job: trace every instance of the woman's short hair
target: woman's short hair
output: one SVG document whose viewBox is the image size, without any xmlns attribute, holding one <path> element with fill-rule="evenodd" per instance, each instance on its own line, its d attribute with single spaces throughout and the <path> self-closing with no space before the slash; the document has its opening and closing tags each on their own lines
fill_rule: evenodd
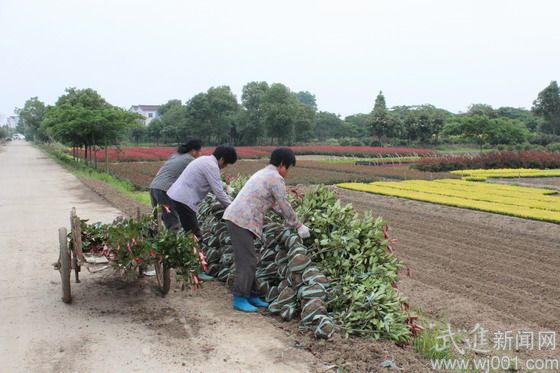
<svg viewBox="0 0 560 373">
<path fill-rule="evenodd" d="M 214 157 L 219 161 L 222 157 L 223 158 L 226 164 L 234 164 L 237 160 L 237 155 L 236 151 L 234 147 L 229 145 L 220 145 L 215 148 L 215 149 L 213 153 Z"/>
<path fill-rule="evenodd" d="M 287 168 L 291 167 L 296 165 L 296 158 L 294 152 L 289 148 L 277 148 L 271 153 L 270 164 L 271 164 L 277 167 L 283 164 Z"/>
<path fill-rule="evenodd" d="M 179 145 L 176 151 L 180 154 L 184 154 L 190 152 L 191 150 L 195 150 L 197 151 L 201 150 L 202 146 L 202 144 L 200 140 L 196 139 L 192 139 L 184 144 Z"/>
</svg>

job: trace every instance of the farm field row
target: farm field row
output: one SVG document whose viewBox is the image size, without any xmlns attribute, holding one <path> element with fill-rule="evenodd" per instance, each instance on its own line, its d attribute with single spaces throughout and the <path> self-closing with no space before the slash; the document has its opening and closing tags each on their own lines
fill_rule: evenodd
<svg viewBox="0 0 560 373">
<path fill-rule="evenodd" d="M 447 173 L 431 173 L 414 170 L 405 165 L 399 167 L 390 165 L 382 166 L 361 166 L 345 163 L 328 163 L 321 161 L 302 160 L 297 162 L 296 167 L 291 169 L 287 180 L 287 184 L 332 184 L 344 182 L 369 182 L 383 180 L 429 179 L 456 177 Z M 130 181 L 141 189 L 146 189 L 163 163 L 164 162 L 115 162 L 109 163 L 109 172 L 116 176 Z M 233 165 L 226 168 L 223 173 L 229 177 L 242 176 L 249 176 L 267 165 L 267 160 L 240 160 Z"/>
<path fill-rule="evenodd" d="M 421 170 L 426 171 L 444 171 L 461 170 L 484 169 L 509 169 L 513 168 L 517 169 L 521 168 L 532 169 L 551 169 L 560 168 L 560 152 L 534 151 L 494 151 L 494 152 L 475 154 L 476 155 L 468 154 L 449 156 L 444 156 L 424 157 L 418 161 L 416 167 Z"/>
<path fill-rule="evenodd" d="M 338 164 L 342 163 L 349 164 L 354 164 L 359 161 L 363 164 L 368 163 L 372 165 L 392 164 L 396 165 L 413 163 L 422 158 L 418 156 L 398 156 L 400 155 L 392 156 L 390 155 L 382 157 L 353 157 L 330 155 L 300 155 L 297 157 L 298 161 L 302 160 L 321 161 L 321 162 Z"/>
<path fill-rule="evenodd" d="M 338 184 L 343 188 L 371 193 L 404 198 L 452 206 L 527 218 L 551 222 L 560 223 L 560 197 L 552 194 L 556 192 L 548 189 L 522 187 L 510 185 L 499 185 L 460 180 L 451 180 L 443 179 L 432 181 L 413 180 L 398 182 L 348 183 Z"/>
<path fill-rule="evenodd" d="M 328 156 L 367 157 L 379 158 L 384 157 L 412 157 L 416 158 L 420 156 L 434 155 L 435 151 L 428 149 L 397 147 L 367 147 L 345 146 L 315 145 L 307 146 L 291 146 L 290 148 L 298 155 L 324 155 Z M 177 148 L 166 146 L 164 147 L 140 147 L 116 148 L 109 148 L 107 152 L 107 156 L 110 161 L 117 161 L 121 162 L 132 161 L 159 161 L 166 160 Z M 242 146 L 236 148 L 239 157 L 243 159 L 248 159 L 267 158 L 277 146 Z M 95 154 L 98 160 L 105 160 L 105 149 L 98 149 Z M 213 147 L 208 147 L 203 149 L 203 154 L 211 154 Z"/>
<path fill-rule="evenodd" d="M 483 181 L 489 178 L 511 178 L 544 177 L 560 177 L 560 169 L 538 169 L 516 168 L 507 168 L 505 169 L 482 169 L 460 170 L 451 171 L 452 174 L 460 176 L 466 180 L 477 181 Z"/>
</svg>

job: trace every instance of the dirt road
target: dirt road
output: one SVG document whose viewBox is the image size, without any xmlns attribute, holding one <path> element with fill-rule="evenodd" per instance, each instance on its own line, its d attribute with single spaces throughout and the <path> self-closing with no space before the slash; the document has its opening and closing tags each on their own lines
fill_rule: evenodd
<svg viewBox="0 0 560 373">
<path fill-rule="evenodd" d="M 70 208 L 75 205 L 80 216 L 96 221 L 108 222 L 121 213 L 38 150 L 22 142 L 15 142 L 5 147 L 0 154 L 0 247 L 3 265 L 0 274 L 0 372 L 106 372 L 175 371 L 188 372 L 217 371 L 240 372 L 254 371 L 303 372 L 310 370 L 318 362 L 309 352 L 293 347 L 293 341 L 261 315 L 247 315 L 232 311 L 229 304 L 230 295 L 221 285 L 211 285 L 194 295 L 174 289 L 165 299 L 158 296 L 149 279 L 126 284 L 108 274 L 92 274 L 82 270 L 82 283 L 73 285 L 74 304 L 68 305 L 61 303 L 60 275 L 50 265 L 58 258 L 57 228 L 68 225 Z"/>
</svg>

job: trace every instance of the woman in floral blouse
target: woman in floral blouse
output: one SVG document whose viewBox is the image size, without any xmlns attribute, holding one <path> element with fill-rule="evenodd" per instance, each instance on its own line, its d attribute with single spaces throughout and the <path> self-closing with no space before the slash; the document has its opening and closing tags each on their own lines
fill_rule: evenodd
<svg viewBox="0 0 560 373">
<path fill-rule="evenodd" d="M 245 312 L 256 312 L 258 307 L 265 308 L 269 305 L 257 296 L 256 291 L 255 276 L 257 261 L 254 239 L 261 236 L 265 214 L 268 209 L 273 208 L 284 216 L 289 227 L 297 229 L 299 235 L 303 238 L 309 237 L 310 233 L 309 229 L 299 221 L 287 198 L 287 193 L 284 179 L 288 174 L 289 168 L 296 165 L 296 159 L 292 150 L 288 148 L 276 148 L 271 155 L 270 164 L 256 173 L 250 178 L 232 203 L 225 211 L 224 216 L 231 237 L 236 269 L 236 274 L 233 291 L 233 308 Z"/>
</svg>

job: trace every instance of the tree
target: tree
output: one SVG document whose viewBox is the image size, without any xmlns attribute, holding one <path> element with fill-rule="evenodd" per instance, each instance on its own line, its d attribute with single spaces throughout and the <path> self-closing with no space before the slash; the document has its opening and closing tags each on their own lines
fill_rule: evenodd
<svg viewBox="0 0 560 373">
<path fill-rule="evenodd" d="M 298 112 L 298 106 L 300 104 L 295 95 L 285 85 L 278 83 L 271 85 L 266 95 L 264 109 L 264 122 L 267 134 L 271 139 L 271 143 L 278 143 L 291 144 L 295 138 L 295 123 Z"/>
<path fill-rule="evenodd" d="M 177 99 L 171 99 L 166 103 L 158 107 L 158 115 L 161 116 L 165 114 L 169 109 L 173 107 L 182 106 L 182 104 L 181 100 Z"/>
<path fill-rule="evenodd" d="M 9 136 L 8 131 L 8 129 L 4 127 L 0 127 L 0 139 L 3 139 L 8 137 Z"/>
<path fill-rule="evenodd" d="M 240 106 L 238 106 L 238 111 L 231 116 L 231 122 L 232 124 L 230 130 L 230 135 L 229 133 L 230 138 L 229 143 L 237 145 L 255 145 L 255 143 L 245 144 L 243 137 L 242 128 L 244 128 L 246 117 L 246 111 Z"/>
<path fill-rule="evenodd" d="M 490 118 L 484 115 L 465 115 L 456 117 L 444 125 L 443 134 L 450 136 L 457 136 L 466 140 L 474 141 L 482 147 L 483 144 L 488 143 L 493 145 L 502 144 L 522 143 L 528 138 L 528 131 L 522 122 L 505 118 Z"/>
<path fill-rule="evenodd" d="M 277 83 L 269 86 L 267 82 L 249 82 L 243 88 L 241 99 L 242 110 L 237 117 L 236 126 L 237 133 L 243 144 L 255 144 L 266 143 L 266 137 L 270 143 L 283 143 L 290 144 L 294 141 L 306 141 L 312 137 L 315 123 L 315 112 L 316 108 L 315 97 L 308 92 L 293 93 L 285 85 Z"/>
<path fill-rule="evenodd" d="M 426 143 L 430 140 L 432 133 L 432 123 L 429 112 L 421 109 L 416 112 L 416 129 L 418 137 L 421 143 Z"/>
<path fill-rule="evenodd" d="M 449 136 L 454 136 L 471 141 L 473 141 L 481 146 L 486 142 L 485 134 L 489 132 L 490 123 L 488 116 L 478 115 L 472 115 L 468 116 L 458 116 L 444 125 L 443 134 Z"/>
<path fill-rule="evenodd" d="M 416 109 L 414 110 L 417 122 L 416 130 L 418 139 L 423 143 L 433 142 L 437 143 L 439 134 L 442 129 L 447 118 L 449 117 L 450 113 L 444 110 L 436 108 L 432 105 L 422 105 L 414 108 Z"/>
<path fill-rule="evenodd" d="M 294 126 L 295 138 L 296 141 L 304 141 L 308 140 L 312 137 L 315 124 L 315 119 L 316 113 L 314 109 L 306 104 L 298 103 L 296 111 Z"/>
<path fill-rule="evenodd" d="M 356 114 L 345 117 L 343 125 L 342 134 L 344 136 L 359 138 L 363 138 L 369 136 L 369 120 L 370 116 L 367 114 Z"/>
<path fill-rule="evenodd" d="M 147 132 L 147 127 L 142 123 L 136 122 L 130 126 L 128 130 L 129 136 L 129 137 L 134 143 L 138 145 L 142 139 L 146 136 Z"/>
<path fill-rule="evenodd" d="M 39 140 L 44 140 L 44 136 L 39 130 L 45 114 L 46 108 L 45 104 L 36 97 L 32 97 L 25 102 L 24 107 L 20 109 L 16 108 L 15 111 L 19 116 L 19 122 L 18 124 L 19 130 L 23 130 L 26 138 L 30 138 L 34 141 Z"/>
<path fill-rule="evenodd" d="M 187 131 L 186 107 L 177 99 L 173 99 L 158 107 L 158 117 L 149 122 L 148 131 L 149 136 L 157 142 L 162 139 L 164 143 L 179 143 L 183 134 Z"/>
<path fill-rule="evenodd" d="M 213 142 L 217 144 L 225 142 L 231 142 L 232 131 L 235 131 L 235 120 L 240 108 L 236 98 L 229 86 L 220 86 L 218 87 L 211 87 L 207 92 L 208 107 L 209 123 L 208 134 L 211 138 Z"/>
<path fill-rule="evenodd" d="M 235 96 L 231 91 L 230 87 L 226 86 L 212 87 L 205 93 L 200 93 L 194 96 L 188 101 L 186 106 L 187 134 L 191 136 L 195 136 L 205 140 L 206 143 L 212 144 L 216 144 L 232 140 L 232 135 L 235 135 L 235 126 L 239 110 L 239 105 Z"/>
<path fill-rule="evenodd" d="M 417 138 L 418 131 L 417 130 L 417 125 L 416 110 L 414 106 L 396 106 L 391 109 L 391 117 L 390 131 L 393 138 L 404 140 L 409 144 Z"/>
<path fill-rule="evenodd" d="M 483 104 L 474 104 L 470 105 L 468 110 L 467 115 L 478 115 L 485 116 L 489 118 L 496 118 L 497 116 L 496 112 L 495 111 L 492 107 L 491 105 Z"/>
<path fill-rule="evenodd" d="M 508 118 L 514 120 L 518 120 L 524 123 L 527 128 L 532 131 L 537 131 L 542 125 L 543 120 L 541 118 L 531 111 L 523 108 L 505 107 L 501 107 L 495 110 L 498 117 L 503 117 Z"/>
<path fill-rule="evenodd" d="M 393 127 L 393 131 L 396 137 L 402 139 L 406 139 L 407 145 L 414 141 L 417 140 L 419 131 L 418 130 L 417 112 L 413 106 L 399 106 L 392 109 Z"/>
<path fill-rule="evenodd" d="M 150 141 L 154 141 L 158 146 L 162 135 L 163 125 L 161 120 L 160 118 L 156 118 L 149 122 L 149 123 L 147 127 L 147 136 L 149 137 Z"/>
<path fill-rule="evenodd" d="M 177 144 L 179 142 L 179 138 L 177 128 L 174 126 L 162 126 L 161 135 L 164 143 L 173 143 Z"/>
<path fill-rule="evenodd" d="M 373 136 L 377 136 L 380 143 L 383 136 L 388 136 L 390 131 L 389 127 L 390 123 L 389 113 L 386 106 L 385 98 L 381 90 L 376 98 L 375 102 L 374 107 L 371 113 L 370 123 L 371 135 Z"/>
<path fill-rule="evenodd" d="M 86 163 L 88 159 L 88 150 L 91 155 L 91 149 L 97 145 L 107 145 L 116 143 L 121 135 L 123 135 L 127 128 L 136 122 L 141 116 L 110 105 L 94 89 L 84 89 L 68 88 L 65 95 L 59 97 L 55 105 L 47 110 L 41 127 L 55 139 L 66 144 L 79 147 L 84 146 Z"/>
<path fill-rule="evenodd" d="M 186 118 L 191 135 L 203 139 L 208 140 L 208 136 L 210 124 L 210 119 L 208 98 L 206 93 L 199 93 L 191 98 L 186 105 Z"/>
<path fill-rule="evenodd" d="M 487 135 L 487 142 L 492 145 L 505 144 L 517 144 L 524 143 L 529 138 L 529 132 L 525 125 L 521 121 L 509 119 L 504 117 L 492 119 L 491 118 L 490 123 L 489 131 Z"/>
<path fill-rule="evenodd" d="M 535 114 L 541 116 L 544 120 L 542 127 L 543 132 L 555 135 L 560 135 L 560 90 L 556 81 L 552 81 L 544 90 L 539 93 L 537 98 L 533 103 L 532 109 Z"/>
<path fill-rule="evenodd" d="M 390 136 L 395 138 L 406 139 L 408 144 L 414 141 L 418 141 L 422 143 L 437 143 L 441 132 L 447 119 L 453 115 L 449 112 L 431 105 L 420 105 L 418 106 L 401 106 L 393 107 L 390 113 L 390 119 L 388 127 Z"/>
<path fill-rule="evenodd" d="M 245 144 L 258 144 L 262 138 L 266 137 L 265 118 L 266 97 L 269 89 L 268 83 L 264 82 L 250 82 L 243 86 L 241 100 L 244 110 L 239 122 L 238 130 L 241 141 Z"/>
<path fill-rule="evenodd" d="M 296 96 L 300 102 L 308 106 L 313 109 L 314 112 L 318 111 L 317 110 L 317 106 L 316 99 L 315 95 L 314 95 L 307 91 L 301 91 L 296 93 Z"/>
<path fill-rule="evenodd" d="M 188 125 L 187 114 L 187 108 L 178 102 L 171 105 L 165 109 L 163 114 L 159 118 L 161 125 L 161 134 L 165 143 L 179 143 L 188 137 L 190 132 L 192 132 Z"/>
<path fill-rule="evenodd" d="M 342 132 L 342 128 L 343 122 L 338 115 L 329 112 L 321 111 L 316 114 L 315 137 L 321 141 L 324 141 L 329 138 L 337 137 Z"/>
</svg>

